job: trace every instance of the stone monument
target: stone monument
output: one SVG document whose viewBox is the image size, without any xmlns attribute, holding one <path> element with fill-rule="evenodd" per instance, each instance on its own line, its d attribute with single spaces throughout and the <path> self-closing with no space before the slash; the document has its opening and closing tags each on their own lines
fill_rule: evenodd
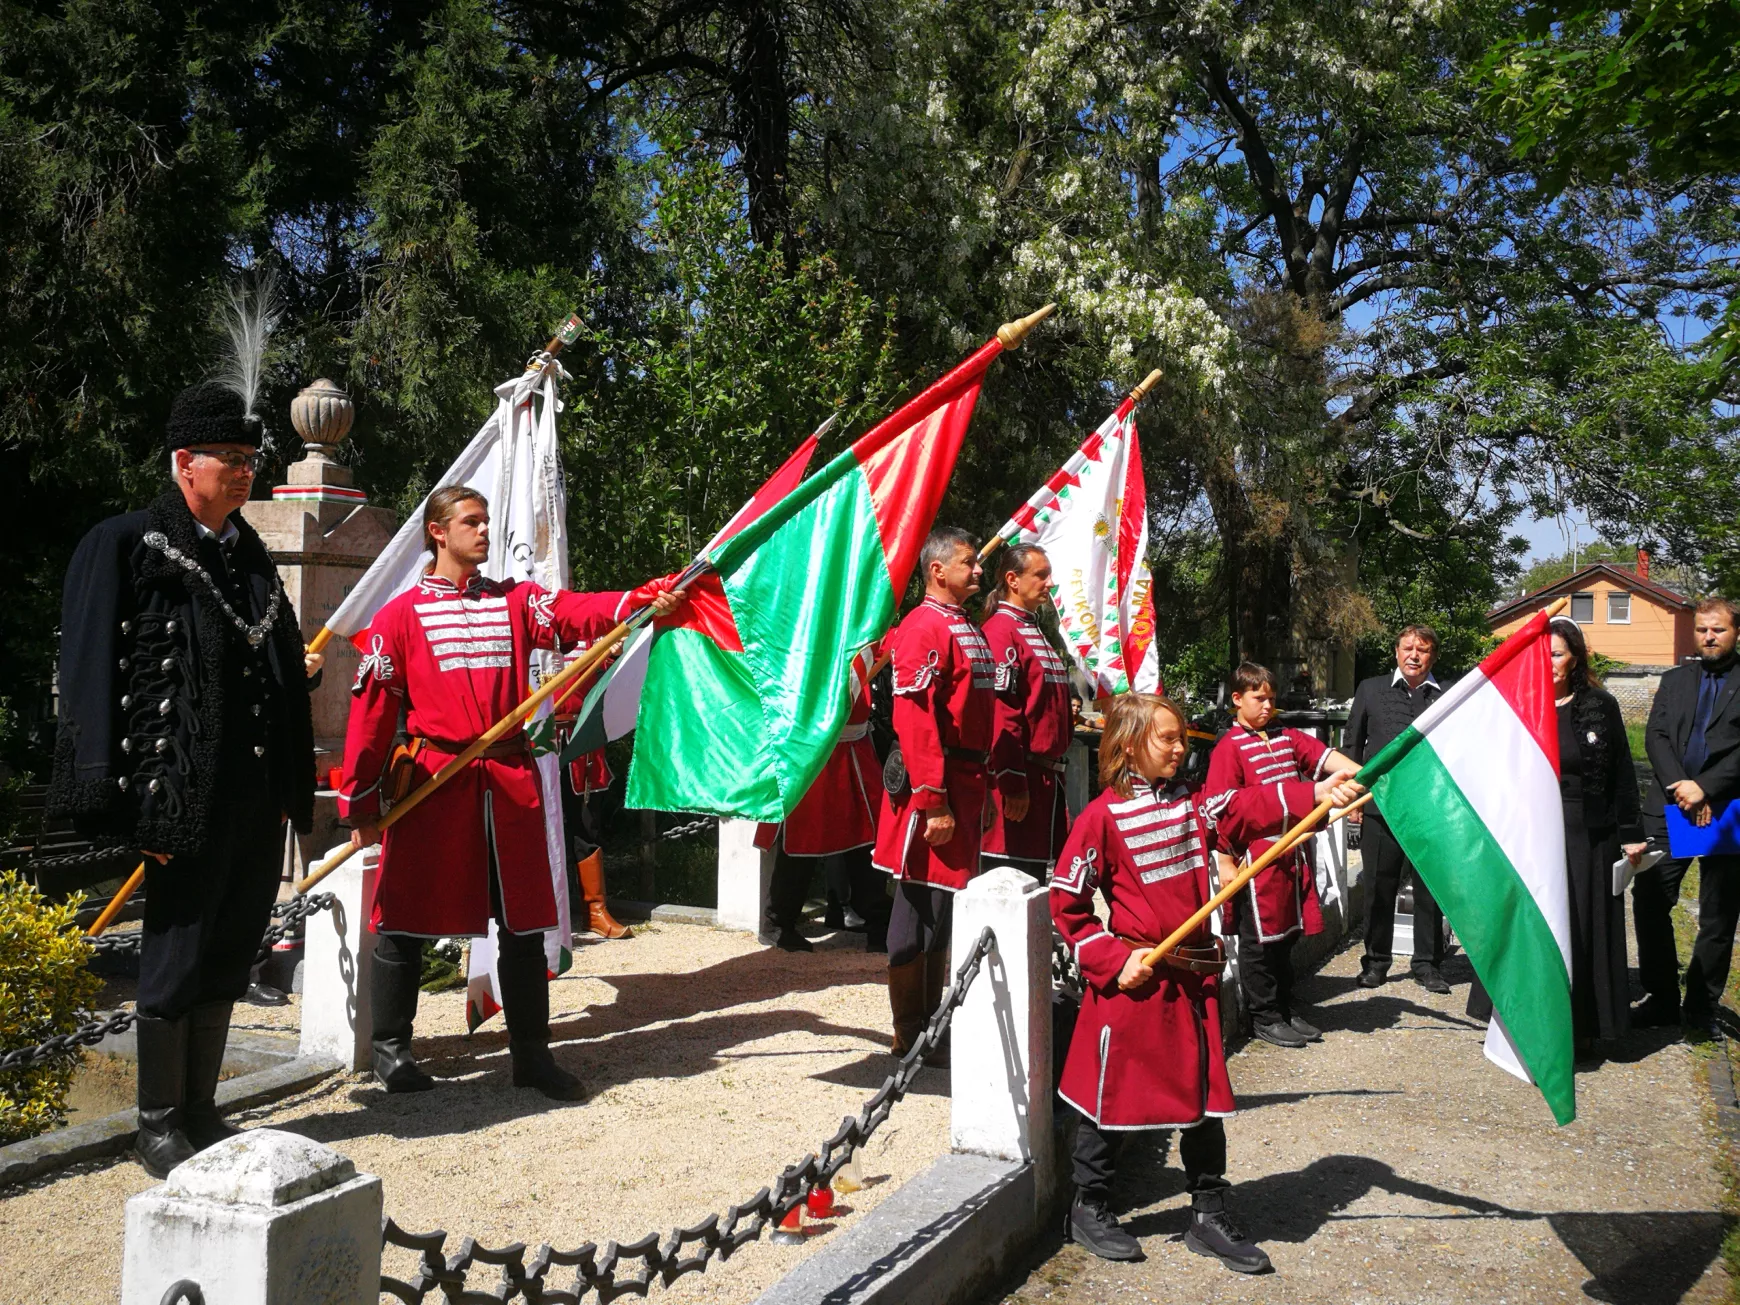
<svg viewBox="0 0 1740 1305">
<path fill-rule="evenodd" d="M 354 405 L 343 389 L 323 377 L 305 388 L 291 403 L 291 422 L 303 442 L 303 457 L 288 467 L 285 484 L 274 487 L 271 499 L 249 501 L 242 513 L 263 539 L 279 571 L 306 641 L 310 641 L 390 540 L 398 524 L 388 510 L 368 506 L 366 494 L 355 487 L 352 470 L 334 460 L 332 451 L 345 439 L 354 418 Z M 328 793 L 330 772 L 341 764 L 352 682 L 359 654 L 346 638 L 333 638 L 325 645 L 325 671 L 312 703 L 319 791 Z M 341 841 L 334 799 L 329 795 L 317 801 L 314 831 L 300 842 L 292 868 L 301 874 L 311 853 Z"/>
</svg>

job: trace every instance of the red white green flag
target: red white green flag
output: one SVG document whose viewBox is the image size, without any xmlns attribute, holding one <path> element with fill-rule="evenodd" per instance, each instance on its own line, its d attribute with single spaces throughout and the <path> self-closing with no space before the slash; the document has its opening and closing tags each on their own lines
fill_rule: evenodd
<svg viewBox="0 0 1740 1305">
<path fill-rule="evenodd" d="M 1569 907 L 1559 781 L 1558 729 L 1551 671 L 1548 616 L 1539 612 L 1363 767 L 1358 781 L 1372 788 L 1382 816 L 1446 915 L 1494 1003 L 1484 1051 L 1495 1064 L 1538 1087 L 1560 1125 L 1575 1119 L 1574 1050 L 1570 994 Z"/>
<path fill-rule="evenodd" d="M 1045 550 L 1053 570 L 1051 596 L 1065 643 L 1082 674 L 1102 697 L 1130 691 L 1163 692 L 1156 647 L 1151 575 L 1146 560 L 1148 521 L 1145 487 L 1132 398 L 1128 398 L 998 533 L 1009 544 L 1036 544 Z"/>
<path fill-rule="evenodd" d="M 977 399 L 984 370 L 1003 346 L 995 340 L 878 425 L 746 528 L 709 551 L 715 572 L 694 585 L 678 628 L 661 630 L 652 646 L 642 690 L 626 802 L 632 808 L 707 813 L 770 822 L 784 820 L 819 774 L 846 720 L 851 692 L 850 660 L 887 630 L 943 496 Z"/>
</svg>

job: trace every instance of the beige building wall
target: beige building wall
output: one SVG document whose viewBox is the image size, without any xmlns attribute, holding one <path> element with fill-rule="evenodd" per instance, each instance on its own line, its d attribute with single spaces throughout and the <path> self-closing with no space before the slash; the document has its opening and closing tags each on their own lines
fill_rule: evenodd
<svg viewBox="0 0 1740 1305">
<path fill-rule="evenodd" d="M 1650 596 L 1627 589 L 1599 576 L 1577 592 L 1594 594 L 1592 621 L 1579 623 L 1590 649 L 1616 661 L 1633 665 L 1673 666 L 1692 652 L 1691 613 L 1665 606 Z M 1610 623 L 1608 593 L 1630 593 L 1630 623 Z M 1501 638 L 1515 632 L 1534 612 L 1529 611 L 1494 629 Z M 1547 607 L 1556 597 L 1542 595 L 1534 610 Z"/>
</svg>

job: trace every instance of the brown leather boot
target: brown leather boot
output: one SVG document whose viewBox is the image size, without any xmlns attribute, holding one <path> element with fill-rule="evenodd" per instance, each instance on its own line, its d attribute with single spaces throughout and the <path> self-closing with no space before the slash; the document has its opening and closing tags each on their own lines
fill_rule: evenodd
<svg viewBox="0 0 1740 1305">
<path fill-rule="evenodd" d="M 614 919 L 607 909 L 604 885 L 604 877 L 601 850 L 596 849 L 577 864 L 583 899 L 587 908 L 587 929 L 608 939 L 632 938 L 632 931 Z"/>
<path fill-rule="evenodd" d="M 889 966 L 888 983 L 893 1025 L 892 1053 L 897 1057 L 904 1057 L 917 1038 L 924 1025 L 926 965 L 922 956 L 908 963 Z"/>
<path fill-rule="evenodd" d="M 924 1009 L 924 1018 L 927 1025 L 941 1006 L 944 994 L 952 978 L 949 966 L 949 953 L 945 951 L 926 953 L 923 959 L 926 966 L 926 999 Z M 946 1033 L 941 1041 L 926 1058 L 926 1064 L 938 1068 L 949 1066 L 949 1037 Z"/>
</svg>

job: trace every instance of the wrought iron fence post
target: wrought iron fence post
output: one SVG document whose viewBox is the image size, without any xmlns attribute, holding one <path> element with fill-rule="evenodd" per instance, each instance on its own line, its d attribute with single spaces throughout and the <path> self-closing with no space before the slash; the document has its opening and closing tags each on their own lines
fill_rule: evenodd
<svg viewBox="0 0 1740 1305">
<path fill-rule="evenodd" d="M 953 1149 L 1036 1165 L 1039 1192 L 1049 1192 L 1053 1168 L 1051 1032 L 1052 984 L 1052 939 L 1047 888 L 1031 877 L 1006 865 L 982 874 L 955 898 L 953 933 L 956 952 L 989 927 L 997 943 L 955 1017 L 953 1033 L 951 1143 Z"/>
</svg>

